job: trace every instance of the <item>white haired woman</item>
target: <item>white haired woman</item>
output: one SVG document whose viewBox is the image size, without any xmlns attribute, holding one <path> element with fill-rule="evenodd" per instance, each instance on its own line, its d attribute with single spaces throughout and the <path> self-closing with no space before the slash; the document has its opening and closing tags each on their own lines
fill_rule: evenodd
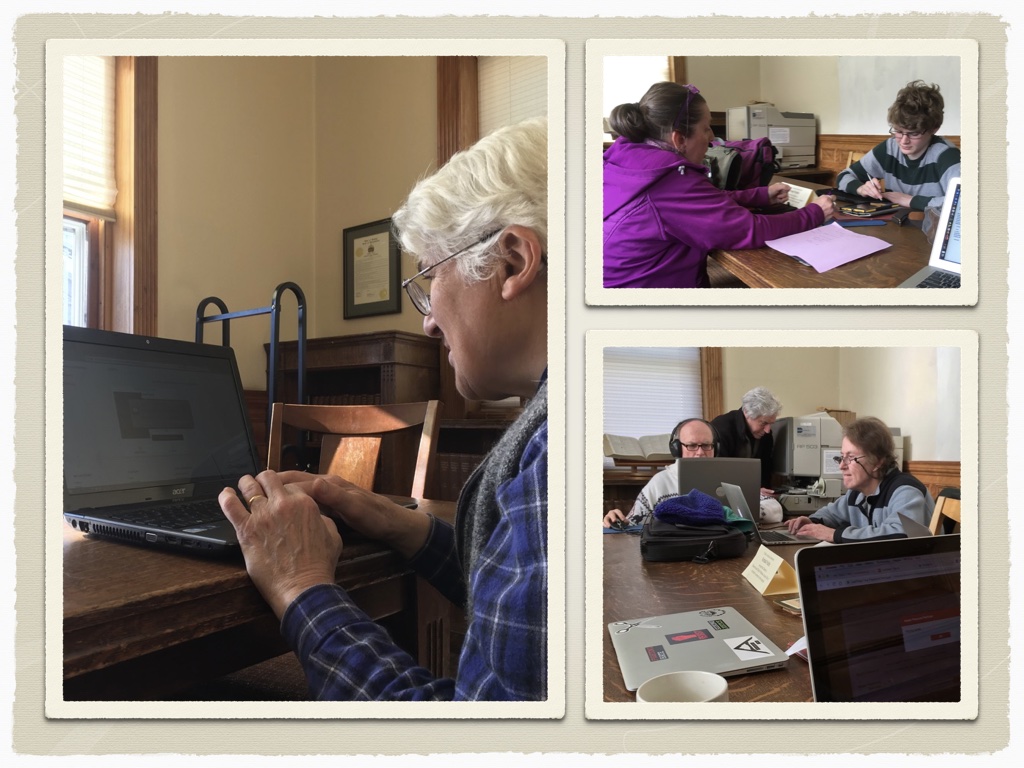
<svg viewBox="0 0 1024 768">
<path fill-rule="evenodd" d="M 735 458 L 758 458 L 761 463 L 761 494 L 765 496 L 772 495 L 771 482 L 774 444 L 771 428 L 781 412 L 783 406 L 766 387 L 755 387 L 743 395 L 740 409 L 728 412 L 713 419 L 712 423 L 719 437 L 719 456 Z"/>
<path fill-rule="evenodd" d="M 539 118 L 494 132 L 418 184 L 393 219 L 404 249 L 416 256 L 421 270 L 403 284 L 413 304 L 423 315 L 424 332 L 444 341 L 460 393 L 471 400 L 527 396 L 532 400 L 469 479 L 460 497 L 454 528 L 420 511 L 405 509 L 334 476 L 266 472 L 238 481 L 242 497 L 250 500 L 248 511 L 231 488 L 220 494 L 221 506 L 237 530 L 249 574 L 282 623 L 282 632 L 301 662 L 316 698 L 387 700 L 535 700 L 547 698 L 547 398 L 546 375 L 547 323 L 547 123 Z M 366 536 L 383 541 L 408 558 L 418 572 L 467 613 L 467 630 L 455 679 L 435 679 L 402 650 L 333 583 L 342 544 L 334 523 L 320 513 L 337 517 Z"/>
</svg>

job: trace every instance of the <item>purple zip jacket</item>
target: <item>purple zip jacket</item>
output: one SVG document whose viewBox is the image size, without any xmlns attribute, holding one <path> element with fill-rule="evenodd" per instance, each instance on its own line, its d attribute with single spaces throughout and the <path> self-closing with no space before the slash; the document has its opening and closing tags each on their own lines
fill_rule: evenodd
<svg viewBox="0 0 1024 768">
<path fill-rule="evenodd" d="M 630 142 L 620 136 L 604 154 L 604 287 L 708 287 L 707 256 L 711 249 L 744 249 L 764 247 L 765 241 L 811 229 L 825 222 L 821 207 L 810 204 L 799 210 L 775 215 L 759 215 L 747 209 L 769 205 L 767 187 L 732 191 L 719 190 L 710 180 L 708 168 L 694 164 L 674 152 L 650 144 Z"/>
</svg>

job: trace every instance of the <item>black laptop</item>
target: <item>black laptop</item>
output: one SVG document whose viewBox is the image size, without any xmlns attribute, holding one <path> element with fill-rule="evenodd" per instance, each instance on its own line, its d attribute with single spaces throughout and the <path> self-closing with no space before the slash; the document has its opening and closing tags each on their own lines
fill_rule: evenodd
<svg viewBox="0 0 1024 768">
<path fill-rule="evenodd" d="M 235 487 L 241 475 L 258 473 L 258 460 L 235 359 L 231 348 L 65 326 L 63 351 L 64 425 L 64 515 L 73 528 L 89 534 L 134 543 L 212 553 L 237 552 L 238 546 L 233 527 L 224 517 L 215 498 L 224 487 Z"/>
<path fill-rule="evenodd" d="M 820 702 L 953 702 L 961 700 L 961 666 L 960 535 L 881 540 L 803 549 L 796 554 L 796 565 L 814 700 Z"/>
</svg>

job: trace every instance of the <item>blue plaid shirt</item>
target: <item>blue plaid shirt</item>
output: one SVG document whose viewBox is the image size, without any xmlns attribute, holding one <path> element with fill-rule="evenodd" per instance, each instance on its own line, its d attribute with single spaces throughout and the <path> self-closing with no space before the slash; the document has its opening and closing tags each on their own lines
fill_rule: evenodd
<svg viewBox="0 0 1024 768">
<path fill-rule="evenodd" d="M 480 553 L 469 585 L 474 599 L 455 679 L 435 679 L 407 653 L 396 646 L 387 633 L 355 605 L 344 589 L 335 585 L 319 585 L 306 590 L 288 607 L 282 620 L 282 633 L 302 664 L 312 693 L 318 699 L 345 700 L 543 700 L 547 695 L 547 421 L 530 439 L 521 459 L 519 475 L 499 487 L 500 521 Z M 456 605 L 466 607 L 466 588 L 451 526 L 433 518 L 427 541 L 411 562 L 416 571 Z"/>
</svg>

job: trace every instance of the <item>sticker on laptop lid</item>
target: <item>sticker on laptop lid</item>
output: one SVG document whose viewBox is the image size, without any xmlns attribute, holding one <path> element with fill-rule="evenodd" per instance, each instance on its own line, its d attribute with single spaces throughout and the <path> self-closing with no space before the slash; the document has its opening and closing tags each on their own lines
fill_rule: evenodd
<svg viewBox="0 0 1024 768">
<path fill-rule="evenodd" d="M 668 659 L 668 655 L 663 646 L 658 645 L 656 646 L 652 646 L 645 649 L 649 661 L 654 662 Z"/>
<path fill-rule="evenodd" d="M 713 635 L 705 629 L 697 629 L 678 632 L 665 636 L 668 643 L 672 645 L 704 640 L 712 639 Z"/>
<path fill-rule="evenodd" d="M 773 653 L 760 638 L 750 635 L 742 636 L 722 640 L 739 659 L 744 661 L 758 659 L 773 655 Z"/>
</svg>

